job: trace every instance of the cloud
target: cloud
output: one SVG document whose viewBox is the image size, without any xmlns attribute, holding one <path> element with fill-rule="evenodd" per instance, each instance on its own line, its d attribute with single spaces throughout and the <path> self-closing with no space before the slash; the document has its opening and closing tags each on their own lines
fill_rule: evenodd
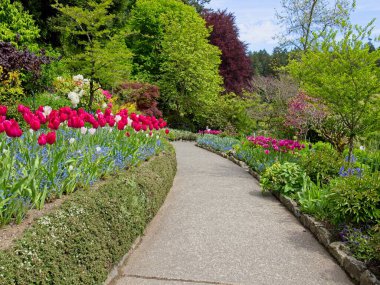
<svg viewBox="0 0 380 285">
<path fill-rule="evenodd" d="M 280 31 L 278 26 L 274 22 L 269 20 L 264 20 L 266 21 L 261 21 L 253 23 L 242 23 L 238 25 L 240 32 L 240 39 L 245 42 L 248 43 L 251 49 L 258 49 L 255 47 L 270 46 L 274 46 L 277 42 L 273 37 Z"/>
</svg>

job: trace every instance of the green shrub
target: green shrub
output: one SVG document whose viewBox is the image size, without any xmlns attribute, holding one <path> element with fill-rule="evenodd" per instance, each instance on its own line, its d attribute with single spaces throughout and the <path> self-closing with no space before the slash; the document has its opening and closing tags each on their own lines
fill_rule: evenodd
<svg viewBox="0 0 380 285">
<path fill-rule="evenodd" d="M 263 191 L 267 191 L 272 190 L 277 191 L 283 194 L 288 196 L 297 192 L 302 189 L 304 173 L 299 165 L 295 163 L 286 162 L 282 164 L 277 162 L 270 167 L 266 169 L 262 176 L 260 178 L 260 183 L 262 187 Z"/>
<path fill-rule="evenodd" d="M 61 107 L 70 106 L 71 106 L 71 102 L 68 99 L 48 93 L 41 93 L 43 94 L 39 94 L 34 98 L 29 97 L 25 102 L 27 106 L 32 106 L 34 110 L 35 109 L 36 109 L 40 106 L 49 106 L 56 110 L 60 109 Z"/>
<path fill-rule="evenodd" d="M 142 233 L 146 225 L 156 213 L 163 202 L 172 184 L 176 169 L 175 154 L 171 148 L 166 154 L 154 158 L 138 167 L 133 168 L 121 173 L 99 185 L 98 189 L 92 188 L 88 191 L 79 191 L 74 193 L 57 209 L 34 222 L 33 226 L 26 231 L 13 247 L 6 250 L 0 250 L 0 284 L 8 285 L 53 284 L 58 285 L 77 284 L 103 284 L 111 268 L 127 253 L 135 239 Z"/>
<path fill-rule="evenodd" d="M 374 259 L 380 261 L 380 224 L 378 224 L 373 227 L 373 233 L 372 237 L 370 241 L 370 245 L 374 250 Z"/>
<path fill-rule="evenodd" d="M 330 144 L 326 143 L 319 142 L 313 145 L 312 149 L 304 151 L 302 157 L 301 155 L 300 164 L 310 178 L 315 184 L 319 181 L 323 184 L 328 184 L 329 181 L 338 175 L 340 167 L 343 165 L 344 161 L 339 154 Z"/>
<path fill-rule="evenodd" d="M 184 140 L 187 141 L 196 141 L 198 136 L 198 134 L 188 131 L 174 129 L 170 129 L 170 131 L 167 137 L 170 141 Z"/>
<path fill-rule="evenodd" d="M 370 175 L 365 175 L 361 177 L 354 175 L 337 178 L 331 181 L 330 186 L 331 195 L 329 196 L 330 204 L 330 219 L 335 224 L 344 223 L 348 224 L 352 223 L 354 224 L 375 222 L 379 220 L 380 216 L 380 172 Z"/>
<path fill-rule="evenodd" d="M 350 250 L 355 258 L 366 262 L 371 260 L 375 258 L 376 253 L 376 249 L 372 244 L 374 236 L 373 230 L 364 230 L 359 228 L 347 227 L 345 229 L 344 237 Z"/>
<path fill-rule="evenodd" d="M 324 188 L 318 183 L 316 184 L 305 174 L 303 182 L 302 190 L 297 193 L 297 200 L 302 212 L 312 215 L 321 220 L 325 219 L 327 215 L 326 211 L 327 211 L 329 203 L 329 188 Z"/>
</svg>

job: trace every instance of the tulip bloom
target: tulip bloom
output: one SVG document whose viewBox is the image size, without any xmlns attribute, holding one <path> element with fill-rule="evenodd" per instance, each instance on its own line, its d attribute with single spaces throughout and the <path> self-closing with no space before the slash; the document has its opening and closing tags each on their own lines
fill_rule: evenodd
<svg viewBox="0 0 380 285">
<path fill-rule="evenodd" d="M 44 134 L 42 133 L 38 138 L 38 144 L 42 146 L 42 145 L 46 145 L 47 143 L 47 138 L 46 134 Z"/>
<path fill-rule="evenodd" d="M 46 136 L 47 143 L 51 145 L 55 143 L 56 141 L 56 133 L 54 132 L 49 132 Z"/>
</svg>

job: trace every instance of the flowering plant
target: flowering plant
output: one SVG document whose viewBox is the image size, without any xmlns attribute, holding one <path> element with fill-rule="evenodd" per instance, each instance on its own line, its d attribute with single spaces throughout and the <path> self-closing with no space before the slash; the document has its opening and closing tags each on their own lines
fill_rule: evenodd
<svg viewBox="0 0 380 285">
<path fill-rule="evenodd" d="M 305 144 L 300 144 L 298 141 L 292 140 L 283 139 L 279 140 L 274 138 L 261 136 L 253 137 L 255 136 L 248 136 L 247 139 L 256 146 L 263 148 L 265 153 L 268 154 L 272 151 L 279 152 L 288 153 L 286 152 L 291 151 L 293 152 L 305 148 Z"/>
<path fill-rule="evenodd" d="M 27 106 L 19 105 L 18 110 L 26 124 L 30 127 L 30 131 L 23 131 L 16 120 L 7 120 L 7 106 L 0 106 L 0 225 L 8 223 L 13 220 L 19 223 L 29 208 L 41 209 L 46 201 L 92 184 L 102 176 L 113 171 L 133 165 L 155 154 L 164 148 L 160 138 L 168 130 L 160 131 L 167 125 L 163 119 L 128 113 L 126 108 L 114 115 L 109 108 L 104 111 L 98 110 L 95 114 L 91 114 L 81 109 L 76 110 L 66 107 L 54 110 L 48 106 L 42 107 L 33 112 Z"/>
<path fill-rule="evenodd" d="M 85 78 L 81 74 L 70 77 L 65 77 L 59 76 L 53 81 L 53 85 L 56 93 L 60 97 L 69 99 L 73 108 L 84 107 L 88 105 L 90 94 L 90 80 Z M 112 96 L 110 92 L 106 90 L 101 89 L 101 87 L 97 82 L 95 88 L 94 98 L 95 108 L 106 108 Z"/>
<path fill-rule="evenodd" d="M 219 130 L 215 130 L 208 129 L 204 130 L 199 130 L 198 133 L 201 134 L 205 134 L 218 135 L 222 133 L 223 132 Z"/>
</svg>

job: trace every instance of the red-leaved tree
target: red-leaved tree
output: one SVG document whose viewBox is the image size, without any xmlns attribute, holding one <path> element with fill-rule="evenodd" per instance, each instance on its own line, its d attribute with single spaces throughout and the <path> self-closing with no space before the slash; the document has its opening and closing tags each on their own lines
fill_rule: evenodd
<svg viewBox="0 0 380 285">
<path fill-rule="evenodd" d="M 131 102 L 136 103 L 137 109 L 144 114 L 149 116 L 162 117 L 162 112 L 158 109 L 157 104 L 158 106 L 157 100 L 159 97 L 159 89 L 157 86 L 146 83 L 134 82 L 128 82 L 122 84 L 117 88 L 116 92 L 120 99 L 125 102 Z"/>
<path fill-rule="evenodd" d="M 244 89 L 248 89 L 250 86 L 250 82 L 252 71 L 250 59 L 247 53 L 247 45 L 238 39 L 239 34 L 238 29 L 235 23 L 235 16 L 225 10 L 211 11 L 213 10 L 206 10 L 202 13 L 207 25 L 207 26 L 213 28 L 210 38 L 210 42 L 221 50 L 222 54 L 221 58 L 222 62 L 220 66 L 220 74 L 224 80 L 224 85 L 226 92 L 232 92 L 241 95 Z"/>
</svg>

